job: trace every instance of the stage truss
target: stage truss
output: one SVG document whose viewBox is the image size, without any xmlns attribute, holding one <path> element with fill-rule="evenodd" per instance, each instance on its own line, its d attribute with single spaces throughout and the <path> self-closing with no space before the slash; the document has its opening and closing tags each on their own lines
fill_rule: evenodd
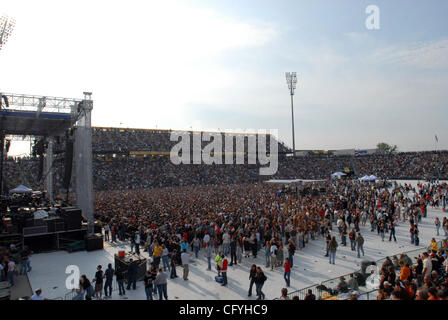
<svg viewBox="0 0 448 320">
<path fill-rule="evenodd" d="M 46 96 L 5 93 L 0 93 L 1 103 L 0 107 L 1 135 L 11 135 L 17 139 L 20 136 L 44 136 L 49 143 L 45 154 L 44 166 L 48 171 L 44 181 L 50 201 L 53 201 L 53 176 L 52 171 L 54 138 L 65 134 L 66 129 L 74 128 L 74 148 L 75 190 L 76 203 L 82 210 L 89 223 L 89 233 L 93 233 L 93 195 L 92 160 L 92 145 L 91 114 L 93 107 L 93 103 L 90 92 L 84 92 L 84 99 L 76 99 Z M 53 131 L 49 131 L 50 125 Z"/>
</svg>

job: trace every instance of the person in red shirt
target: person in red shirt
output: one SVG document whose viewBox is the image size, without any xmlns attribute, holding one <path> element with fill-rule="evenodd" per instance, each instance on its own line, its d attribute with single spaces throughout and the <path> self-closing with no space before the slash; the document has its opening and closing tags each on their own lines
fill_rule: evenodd
<svg viewBox="0 0 448 320">
<path fill-rule="evenodd" d="M 227 284 L 227 273 L 228 259 L 222 254 L 221 256 L 223 260 L 222 259 L 221 273 L 223 280 L 222 286 L 226 286 Z"/>
<path fill-rule="evenodd" d="M 290 287 L 290 283 L 291 265 L 291 261 L 290 263 L 289 258 L 286 258 L 284 264 L 284 277 L 287 287 Z"/>
</svg>

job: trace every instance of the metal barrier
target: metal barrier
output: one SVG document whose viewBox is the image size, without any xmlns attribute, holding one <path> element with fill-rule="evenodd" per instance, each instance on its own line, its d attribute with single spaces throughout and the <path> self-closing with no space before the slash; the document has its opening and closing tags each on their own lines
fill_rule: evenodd
<svg viewBox="0 0 448 320">
<path fill-rule="evenodd" d="M 65 300 L 73 300 L 73 299 L 77 294 L 78 293 L 74 290 L 72 290 L 65 294 L 64 299 Z"/>
<path fill-rule="evenodd" d="M 322 293 L 317 287 L 320 285 L 313 285 L 293 292 L 292 293 L 288 293 L 289 298 L 291 298 L 291 299 L 296 296 L 300 299 L 298 300 L 304 300 L 304 299 L 308 292 L 308 290 L 311 290 L 312 292 L 316 297 L 318 300 Z"/>
<path fill-rule="evenodd" d="M 302 301 L 307 293 L 308 289 L 311 289 L 313 293 L 316 297 L 316 299 L 324 299 L 322 300 L 334 299 L 334 297 L 322 298 L 325 291 L 317 289 L 317 287 L 324 286 L 330 289 L 335 289 L 339 281 L 340 275 L 338 277 L 323 281 L 319 284 L 316 284 L 287 294 L 291 298 L 297 295 Z M 406 254 L 415 264 L 418 257 L 424 252 L 428 252 L 432 248 L 429 246 L 425 248 L 420 248 L 404 252 L 396 255 Z M 362 296 L 366 295 L 368 299 L 373 296 L 372 292 L 377 292 L 377 290 L 365 291 L 366 289 L 361 286 L 358 290 Z M 376 261 L 375 262 L 379 269 L 387 258 L 383 258 Z M 350 273 L 342 275 L 344 278 L 349 279 L 350 274 L 354 274 L 361 271 L 361 268 Z M 440 249 L 443 245 L 443 241 L 438 241 L 438 248 Z"/>
</svg>

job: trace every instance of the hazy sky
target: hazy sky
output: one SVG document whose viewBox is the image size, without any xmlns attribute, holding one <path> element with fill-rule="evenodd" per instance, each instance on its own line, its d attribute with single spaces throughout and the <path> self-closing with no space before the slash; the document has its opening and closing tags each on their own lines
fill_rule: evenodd
<svg viewBox="0 0 448 320">
<path fill-rule="evenodd" d="M 284 73 L 295 70 L 299 76 L 295 100 L 296 149 L 373 148 L 379 140 L 397 144 L 400 150 L 434 150 L 434 134 L 439 136 L 439 149 L 448 149 L 448 18 L 448 0 L 415 1 L 409 0 L 328 0 L 324 1 L 272 0 L 238 0 L 80 1 L 2 0 L 0 10 L 16 19 L 16 29 L 0 55 L 0 91 L 7 92 L 82 98 L 82 91 L 92 91 L 94 100 L 93 125 L 177 129 L 229 129 L 248 128 L 279 129 L 280 139 L 291 146 L 291 116 L 290 101 Z M 365 8 L 372 3 L 380 8 L 380 30 L 367 30 Z"/>
</svg>

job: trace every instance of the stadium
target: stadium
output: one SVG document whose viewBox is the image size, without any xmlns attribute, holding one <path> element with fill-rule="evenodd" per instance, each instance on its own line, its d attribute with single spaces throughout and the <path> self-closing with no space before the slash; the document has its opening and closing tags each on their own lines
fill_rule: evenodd
<svg viewBox="0 0 448 320">
<path fill-rule="evenodd" d="M 297 74 L 286 72 L 286 97 L 291 99 L 291 131 L 198 129 L 187 130 L 176 122 L 183 115 L 180 110 L 172 119 L 173 129 L 161 129 L 151 125 L 136 128 L 111 125 L 117 120 L 109 118 L 105 96 L 85 91 L 82 98 L 0 92 L 0 216 L 0 300 L 231 300 L 248 301 L 275 300 L 447 300 L 448 294 L 448 151 L 438 145 L 446 136 L 400 127 L 402 140 L 411 145 L 414 133 L 432 136 L 422 147 L 410 147 L 405 151 L 380 141 L 381 121 L 372 121 L 372 125 L 359 131 L 361 138 L 351 140 L 333 127 L 326 132 L 324 112 L 310 119 L 329 141 L 336 137 L 350 142 L 323 149 L 320 136 L 306 136 L 316 148 L 302 148 L 306 143 L 296 139 L 294 109 Z M 12 33 L 15 23 L 6 14 L 2 19 L 2 47 Z M 217 124 L 224 127 L 228 120 L 217 107 L 213 116 Z M 143 107 L 124 106 L 138 118 L 144 116 Z M 26 152 L 15 153 L 17 145 L 25 146 Z M 398 139 L 400 135 L 388 132 L 386 136 Z M 118 117 L 125 117 L 127 112 L 121 108 Z M 366 141 L 363 149 L 354 141 Z M 267 112 L 266 120 L 277 119 Z M 352 115 L 340 115 L 341 122 Z M 373 148 L 371 140 L 380 137 Z M 276 117 L 285 118 L 282 110 Z"/>
</svg>

